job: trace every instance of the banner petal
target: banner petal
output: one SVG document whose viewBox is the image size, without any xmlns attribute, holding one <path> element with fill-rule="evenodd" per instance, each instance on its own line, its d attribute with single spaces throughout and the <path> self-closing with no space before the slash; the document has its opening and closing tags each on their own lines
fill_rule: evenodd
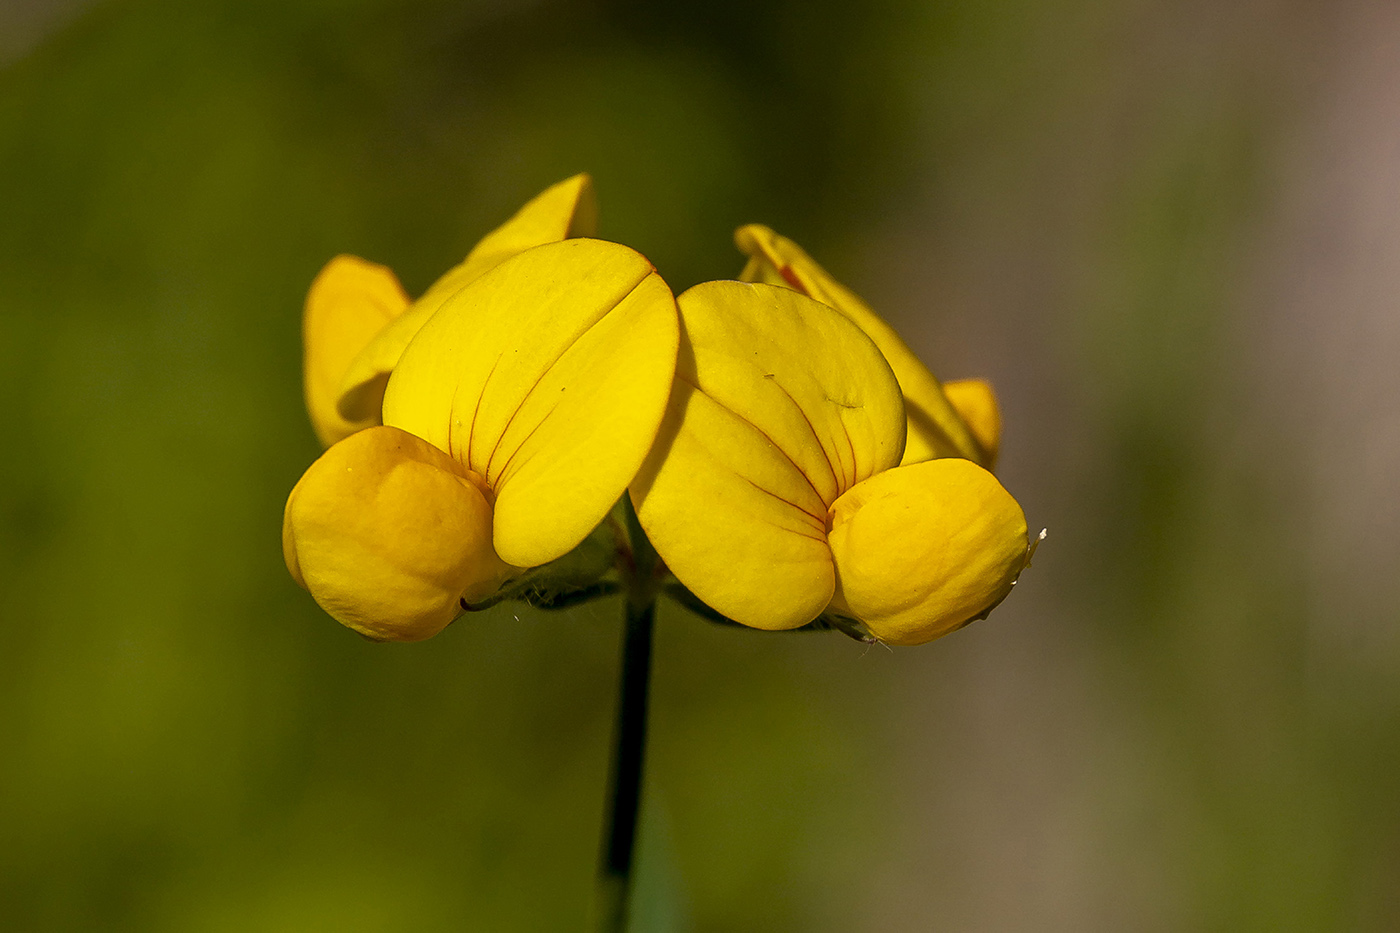
<svg viewBox="0 0 1400 933">
<path fill-rule="evenodd" d="M 384 420 L 427 440 L 485 479 L 495 495 L 495 544 L 503 559 L 518 566 L 536 566 L 566 554 L 595 528 L 631 482 L 651 446 L 666 406 L 676 362 L 678 327 L 673 294 L 646 259 L 627 247 L 598 240 L 571 239 L 526 251 L 501 264 L 452 297 L 406 349 L 389 383 L 384 402 Z"/>
<path fill-rule="evenodd" d="M 759 284 L 712 281 L 689 290 L 678 299 L 683 335 L 671 405 L 655 448 L 631 489 L 643 527 L 675 576 L 711 607 L 743 624 L 766 629 L 795 628 L 817 617 L 833 594 L 834 577 L 825 537 L 828 508 L 849 487 L 898 463 L 903 446 L 904 416 L 898 386 L 883 355 L 857 327 L 830 308 L 789 289 Z"/>
</svg>

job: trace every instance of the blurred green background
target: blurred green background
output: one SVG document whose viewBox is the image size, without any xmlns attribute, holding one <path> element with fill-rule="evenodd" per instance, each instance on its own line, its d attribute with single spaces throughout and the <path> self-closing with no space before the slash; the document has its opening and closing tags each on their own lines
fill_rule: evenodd
<svg viewBox="0 0 1400 933">
<path fill-rule="evenodd" d="M 1013 596 L 990 620 L 922 649 L 867 650 L 836 635 L 779 637 L 714 628 L 671 607 L 659 618 L 638 929 L 689 931 L 1400 930 L 1400 7 L 1366 0 L 868 0 L 473 0 L 109 0 L 0 0 L 0 626 L 0 929 L 22 931 L 586 930 L 602 809 L 617 660 L 618 606 L 598 603 L 563 618 L 505 606 L 416 646 L 373 646 L 334 624 L 285 574 L 278 539 L 284 496 L 318 450 L 300 403 L 299 305 L 318 267 L 339 251 L 386 262 L 416 293 L 531 194 L 578 170 L 595 175 L 605 236 L 642 249 L 676 288 L 738 273 L 732 227 L 760 220 L 797 239 L 891 319 L 941 376 L 991 376 L 1006 412 L 1002 478 L 1050 538 Z"/>
</svg>

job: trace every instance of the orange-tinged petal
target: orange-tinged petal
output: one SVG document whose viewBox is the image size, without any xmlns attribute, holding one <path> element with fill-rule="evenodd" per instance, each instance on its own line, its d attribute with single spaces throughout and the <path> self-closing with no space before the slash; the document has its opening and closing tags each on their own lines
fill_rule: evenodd
<svg viewBox="0 0 1400 933">
<path fill-rule="evenodd" d="M 461 612 L 459 600 L 474 601 L 494 591 L 516 571 L 498 558 L 491 542 L 492 509 L 482 490 L 455 461 L 423 440 L 396 428 L 379 426 L 363 430 L 335 444 L 307 470 L 290 495 L 284 515 L 283 544 L 287 568 L 329 614 L 352 629 L 379 640 L 416 641 L 435 635 Z"/>
<path fill-rule="evenodd" d="M 959 456 L 984 464 L 987 454 L 945 396 L 942 386 L 893 328 L 793 242 L 765 226 L 754 224 L 737 229 L 735 236 L 736 245 L 751 258 L 741 274 L 742 280 L 784 285 L 831 306 L 851 320 L 873 340 L 889 362 L 903 391 L 908 419 L 908 438 L 902 462 L 907 464 L 937 457 Z"/>
<path fill-rule="evenodd" d="M 494 545 L 502 558 L 517 566 L 536 566 L 562 556 L 584 539 L 615 504 L 651 448 L 669 395 L 679 337 L 674 297 L 648 261 L 632 249 L 598 240 L 572 239 L 531 249 L 508 260 L 451 297 L 406 349 L 390 380 L 384 403 L 385 421 L 427 439 L 486 480 L 495 495 Z"/>
<path fill-rule="evenodd" d="M 352 256 L 341 255 L 330 261 L 315 278 L 307 296 L 303 319 L 305 401 L 316 433 L 324 447 L 379 420 L 377 411 L 368 417 L 347 419 L 336 410 L 340 384 L 351 362 L 387 324 L 403 313 L 410 301 L 391 269 Z"/>
<path fill-rule="evenodd" d="M 350 364 L 339 387 L 338 410 L 348 419 L 378 419 L 385 383 L 403 351 L 424 323 L 455 293 L 508 258 L 533 247 L 573 237 L 596 236 L 597 203 L 590 175 L 580 174 L 553 185 L 527 203 L 512 218 L 478 242 L 463 262 L 448 271 L 414 302 L 410 310 L 376 336 Z"/>
<path fill-rule="evenodd" d="M 789 289 L 732 282 L 710 282 L 691 289 L 679 298 L 684 340 L 665 428 L 631 490 L 643 527 L 672 572 L 702 600 L 732 619 L 758 628 L 779 629 L 801 626 L 819 614 L 832 594 L 834 578 L 824 532 L 827 509 L 847 488 L 899 462 L 905 422 L 898 387 L 882 354 L 858 328 L 830 308 Z"/>
<path fill-rule="evenodd" d="M 1028 558 L 1025 518 L 1019 506 L 990 473 L 965 459 L 947 458 L 898 467 L 853 487 L 833 506 L 829 539 L 839 581 L 832 606 L 863 621 L 872 634 L 891 645 L 918 645 L 951 632 L 989 611 L 1007 595 Z"/>
<path fill-rule="evenodd" d="M 994 469 L 998 454 L 1001 429 L 1001 415 L 995 392 L 990 383 L 982 379 L 966 379 L 944 382 L 943 388 L 947 398 L 971 430 L 986 454 L 986 461 L 983 465 L 989 470 Z"/>
</svg>

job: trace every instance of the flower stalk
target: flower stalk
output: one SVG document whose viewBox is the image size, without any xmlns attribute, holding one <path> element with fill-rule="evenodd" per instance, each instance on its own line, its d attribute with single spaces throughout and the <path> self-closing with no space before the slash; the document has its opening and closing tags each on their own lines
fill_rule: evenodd
<svg viewBox="0 0 1400 933">
<path fill-rule="evenodd" d="M 608 811 L 599 866 L 599 933 L 623 933 L 627 927 L 632 888 L 632 875 L 641 793 L 645 748 L 652 640 L 656 598 L 655 575 L 658 557 L 642 530 L 630 501 L 622 498 L 631 554 L 622 555 L 627 586 L 617 713 L 609 784 Z"/>
</svg>

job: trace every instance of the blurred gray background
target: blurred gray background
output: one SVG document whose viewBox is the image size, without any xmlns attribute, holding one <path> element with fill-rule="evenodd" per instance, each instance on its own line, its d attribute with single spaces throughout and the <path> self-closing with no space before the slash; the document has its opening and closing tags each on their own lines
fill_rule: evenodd
<svg viewBox="0 0 1400 933">
<path fill-rule="evenodd" d="M 638 929 L 690 931 L 1389 931 L 1400 927 L 1400 5 L 1379 0 L 868 0 L 473 0 L 65 0 L 0 0 L 0 605 L 0 925 L 13 930 L 301 931 L 586 930 L 614 703 L 619 607 L 601 602 L 564 617 L 504 606 L 415 646 L 373 646 L 333 623 L 288 579 L 277 544 L 284 496 L 318 451 L 300 403 L 299 314 L 310 278 L 337 251 L 391 264 L 416 294 L 535 191 L 579 170 L 595 175 L 605 235 L 646 252 L 676 290 L 739 271 L 732 227 L 762 221 L 793 237 L 896 324 L 940 376 L 992 378 L 1006 417 L 1000 476 L 1049 538 L 1014 594 L 989 620 L 921 649 L 869 650 L 842 638 L 717 630 L 671 606 L 659 618 Z"/>
</svg>

